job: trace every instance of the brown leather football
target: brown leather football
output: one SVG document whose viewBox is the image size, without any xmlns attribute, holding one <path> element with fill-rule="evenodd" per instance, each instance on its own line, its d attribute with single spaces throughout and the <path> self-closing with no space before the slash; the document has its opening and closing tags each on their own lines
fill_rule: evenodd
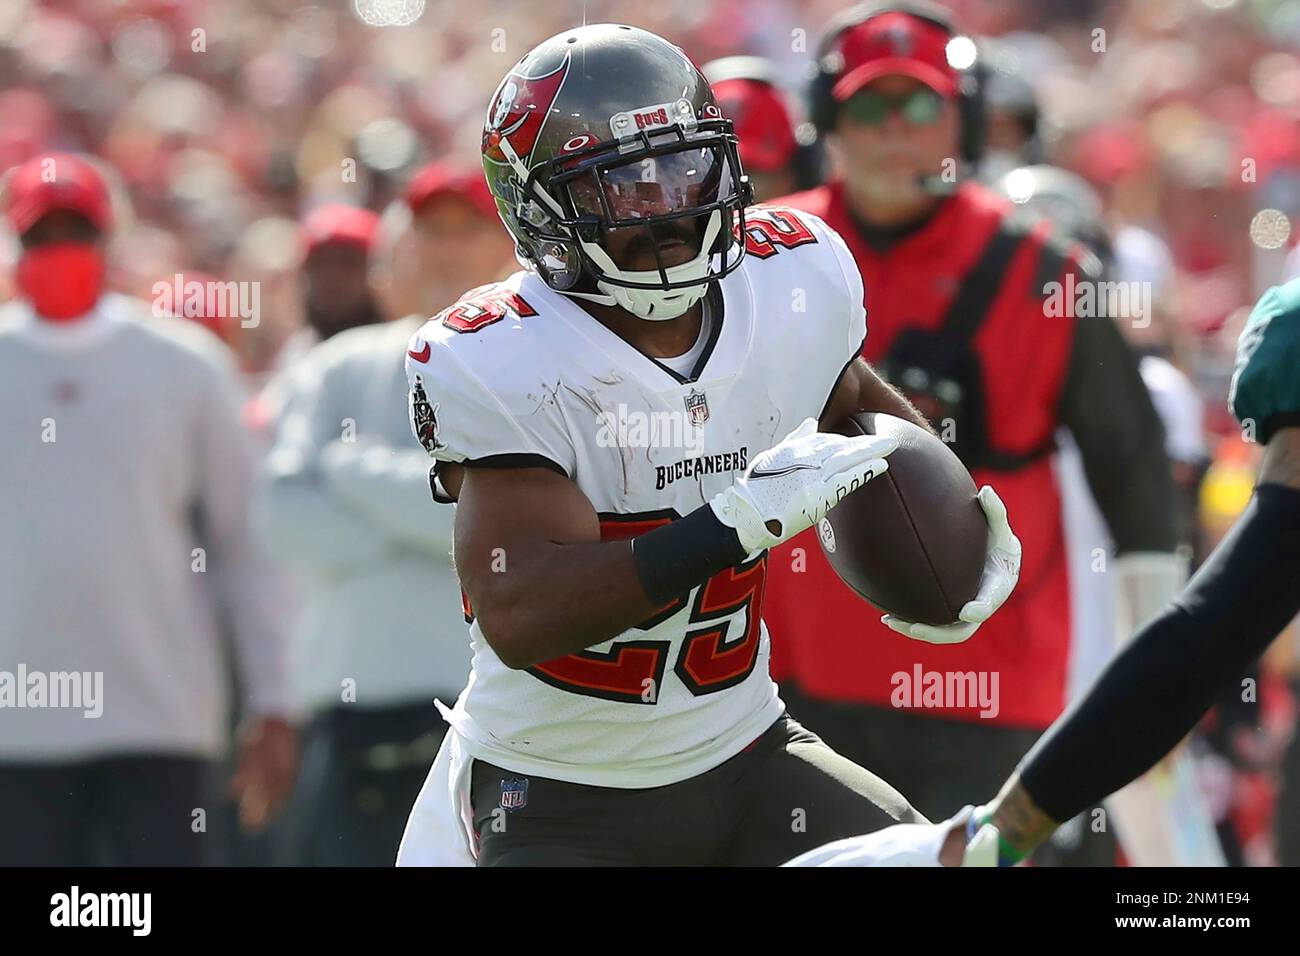
<svg viewBox="0 0 1300 956">
<path fill-rule="evenodd" d="M 882 413 L 863 412 L 851 416 L 833 430 L 845 435 L 876 434 L 896 437 L 900 446 L 887 459 L 890 468 L 836 505 L 818 525 L 818 536 L 828 560 L 842 580 L 873 605 L 904 620 L 935 625 L 954 623 L 962 606 L 977 594 L 988 544 L 988 528 L 973 479 L 956 455 L 937 437 L 910 422 Z"/>
</svg>

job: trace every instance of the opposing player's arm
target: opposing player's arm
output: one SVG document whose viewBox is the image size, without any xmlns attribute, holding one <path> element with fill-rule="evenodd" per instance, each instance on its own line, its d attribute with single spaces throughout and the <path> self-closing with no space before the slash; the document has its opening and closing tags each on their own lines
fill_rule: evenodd
<svg viewBox="0 0 1300 956">
<path fill-rule="evenodd" d="M 1300 610 L 1300 595 L 1295 586 L 1300 573 L 1300 386 L 1294 372 L 1300 358 L 1300 279 L 1267 291 L 1257 303 L 1241 335 L 1229 400 L 1234 416 L 1267 446 L 1255 493 L 1240 518 L 1207 559 L 1178 598 L 1139 631 L 1080 700 L 1042 736 L 988 809 L 1012 857 L 1032 851 L 1058 824 L 1136 778 L 1169 751 L 1202 717 L 1223 685 L 1257 659 Z"/>
<path fill-rule="evenodd" d="M 828 430 L 851 414 L 863 411 L 877 411 L 907 420 L 933 433 L 930 423 L 903 395 L 878 376 L 867 362 L 860 356 L 850 362 L 836 386 L 819 422 L 821 430 Z"/>
<path fill-rule="evenodd" d="M 1061 823 L 1148 770 L 1193 728 L 1214 701 L 1225 680 L 1232 680 L 1262 653 L 1300 609 L 1295 580 L 1300 571 L 1300 426 L 1279 429 L 1269 442 L 1255 495 L 1239 521 L 1203 565 L 1179 599 L 1139 631 L 1090 689 L 1040 740 L 987 809 L 1012 857 L 1027 855 Z"/>
<path fill-rule="evenodd" d="M 1267 446 L 1258 480 L 1258 484 L 1276 484 L 1295 489 L 1300 489 L 1300 426 L 1283 428 L 1278 431 Z"/>
</svg>

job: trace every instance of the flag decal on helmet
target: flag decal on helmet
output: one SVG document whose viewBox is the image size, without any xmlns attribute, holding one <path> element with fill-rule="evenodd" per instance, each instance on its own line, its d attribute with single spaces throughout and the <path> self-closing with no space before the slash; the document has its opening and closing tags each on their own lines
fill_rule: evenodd
<svg viewBox="0 0 1300 956">
<path fill-rule="evenodd" d="M 537 77 L 528 77 L 513 71 L 505 78 L 489 106 L 482 147 L 484 157 L 496 163 L 506 164 L 509 160 L 500 147 L 501 140 L 508 140 L 513 152 L 526 162 L 532 152 L 569 69 L 570 59 L 566 56 L 558 68 L 547 74 Z"/>
</svg>

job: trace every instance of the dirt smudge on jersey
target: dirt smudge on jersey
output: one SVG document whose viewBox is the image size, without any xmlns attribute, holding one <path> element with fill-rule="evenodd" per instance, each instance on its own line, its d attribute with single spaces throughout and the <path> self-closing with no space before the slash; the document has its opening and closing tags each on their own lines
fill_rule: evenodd
<svg viewBox="0 0 1300 956">
<path fill-rule="evenodd" d="M 558 385 L 593 412 L 593 425 L 609 412 L 602 405 L 595 390 L 575 387 L 562 382 Z M 631 449 L 621 444 L 615 444 L 619 454 L 623 494 L 628 494 L 630 490 L 629 477 Z M 595 381 L 603 385 L 614 386 L 622 383 L 623 379 L 614 372 L 610 372 L 606 377 L 596 377 Z"/>
</svg>

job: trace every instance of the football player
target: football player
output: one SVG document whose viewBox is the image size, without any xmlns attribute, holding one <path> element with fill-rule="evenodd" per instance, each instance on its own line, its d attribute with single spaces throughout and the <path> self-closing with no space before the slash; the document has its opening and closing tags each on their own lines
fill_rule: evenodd
<svg viewBox="0 0 1300 956">
<path fill-rule="evenodd" d="M 1242 333 L 1230 393 L 1231 409 L 1247 433 L 1267 447 L 1255 492 L 1244 513 L 1176 599 L 1137 632 L 1090 689 L 1040 739 L 990 804 L 938 826 L 894 827 L 810 851 L 791 864 L 848 866 L 937 863 L 941 849 L 945 863 L 961 861 L 963 852 L 952 845 L 955 823 L 964 823 L 971 840 L 964 858 L 1011 865 L 1025 858 L 1062 823 L 1140 776 L 1176 745 L 1204 715 L 1224 687 L 1258 658 L 1300 610 L 1300 278 L 1264 293 Z"/>
<path fill-rule="evenodd" d="M 509 71 L 488 107 L 481 150 L 488 182 L 525 269 L 502 283 L 476 288 L 425 325 L 408 344 L 412 428 L 434 459 L 434 496 L 456 500 L 455 553 L 474 655 L 470 684 L 446 716 L 452 728 L 409 819 L 398 863 L 772 865 L 827 841 L 922 818 L 889 784 L 834 752 L 788 717 L 768 672 L 769 641 L 760 618 L 768 549 L 812 525 L 840 498 L 887 470 L 892 440 L 818 432 L 856 410 L 877 410 L 926 423 L 858 357 L 867 331 L 861 278 L 843 242 L 816 217 L 779 208 L 753 209 L 731 122 L 722 117 L 707 82 L 681 50 L 653 34 L 626 26 L 594 25 L 568 30 L 540 44 Z M 981 590 L 953 625 L 919 630 L 927 641 L 962 641 L 1006 599 L 1018 575 L 1019 549 L 997 496 L 985 488 L 980 495 L 993 534 Z"/>
</svg>

